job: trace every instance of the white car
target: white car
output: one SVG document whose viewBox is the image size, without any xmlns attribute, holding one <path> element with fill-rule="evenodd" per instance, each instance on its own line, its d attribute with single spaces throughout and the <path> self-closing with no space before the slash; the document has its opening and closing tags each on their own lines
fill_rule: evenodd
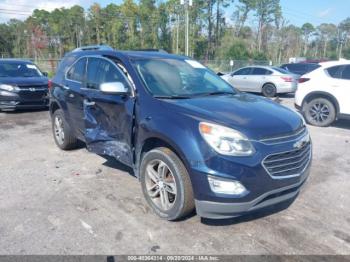
<svg viewBox="0 0 350 262">
<path fill-rule="evenodd" d="M 228 82 L 237 89 L 241 91 L 261 93 L 267 97 L 273 97 L 279 93 L 291 93 L 296 91 L 297 86 L 298 76 L 278 67 L 262 66 L 249 66 L 237 70 L 231 73 L 220 76 Z"/>
<path fill-rule="evenodd" d="M 327 126 L 331 124 L 338 118 L 346 118 L 350 119 L 350 60 L 339 60 L 341 61 L 336 61 L 320 63 L 321 67 L 305 75 L 300 78 L 297 90 L 295 96 L 295 104 L 302 112 L 307 122 L 312 125 L 319 126 Z"/>
</svg>

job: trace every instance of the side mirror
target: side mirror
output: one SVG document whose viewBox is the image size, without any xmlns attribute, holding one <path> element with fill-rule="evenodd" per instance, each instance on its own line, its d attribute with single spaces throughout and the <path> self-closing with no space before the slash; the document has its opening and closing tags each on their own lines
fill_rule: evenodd
<svg viewBox="0 0 350 262">
<path fill-rule="evenodd" d="M 128 89 L 125 87 L 123 83 L 119 82 L 112 82 L 108 83 L 102 83 L 100 86 L 100 91 L 104 93 L 113 94 L 119 94 L 121 95 L 126 94 L 128 93 Z"/>
<path fill-rule="evenodd" d="M 43 76 L 48 77 L 48 72 L 42 72 Z"/>
</svg>

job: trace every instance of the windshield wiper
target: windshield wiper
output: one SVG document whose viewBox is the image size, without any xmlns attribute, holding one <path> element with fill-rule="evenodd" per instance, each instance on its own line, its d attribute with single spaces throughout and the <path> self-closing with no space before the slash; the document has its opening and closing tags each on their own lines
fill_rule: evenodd
<svg viewBox="0 0 350 262">
<path fill-rule="evenodd" d="M 171 96 L 154 96 L 155 98 L 162 99 L 188 99 L 192 97 L 190 96 L 178 95 L 175 95 Z"/>
<path fill-rule="evenodd" d="M 237 93 L 225 91 L 216 91 L 214 92 L 204 93 L 196 94 L 196 96 L 207 96 L 222 95 L 233 95 Z"/>
</svg>

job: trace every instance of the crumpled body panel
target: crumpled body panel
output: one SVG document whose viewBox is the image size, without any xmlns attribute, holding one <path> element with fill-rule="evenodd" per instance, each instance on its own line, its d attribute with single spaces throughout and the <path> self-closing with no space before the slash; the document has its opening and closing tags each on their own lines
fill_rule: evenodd
<svg viewBox="0 0 350 262">
<path fill-rule="evenodd" d="M 114 100 L 94 98 L 95 105 L 92 106 L 84 104 L 84 114 L 85 132 L 84 134 L 88 150 L 101 155 L 106 155 L 114 157 L 121 162 L 128 165 L 132 165 L 132 149 L 131 147 L 133 102 L 131 99 L 118 103 L 118 99 L 114 96 Z"/>
</svg>

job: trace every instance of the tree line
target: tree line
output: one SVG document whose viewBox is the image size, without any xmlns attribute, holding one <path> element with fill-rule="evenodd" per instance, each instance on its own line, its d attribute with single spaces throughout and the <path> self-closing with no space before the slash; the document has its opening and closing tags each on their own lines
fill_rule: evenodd
<svg viewBox="0 0 350 262">
<path fill-rule="evenodd" d="M 12 19 L 5 23 L 0 24 L 0 53 L 6 56 L 14 57 L 47 58 L 61 58 L 66 52 L 82 45 L 99 44 L 107 44 L 115 48 L 123 50 L 138 49 L 163 49 L 169 52 L 183 54 L 185 50 L 185 6 L 180 4 L 180 0 L 170 0 L 161 2 L 154 0 L 125 0 L 119 5 L 112 3 L 102 7 L 96 3 L 86 10 L 82 7 L 77 5 L 70 8 L 61 8 L 50 11 L 35 9 L 29 17 L 24 20 Z M 190 55 L 200 60 L 248 60 L 272 60 L 275 64 L 287 61 L 289 57 L 306 57 L 310 59 L 337 59 L 341 57 L 350 58 L 350 17 L 338 24 L 324 23 L 314 27 L 311 23 L 306 23 L 300 27 L 291 24 L 284 18 L 279 0 L 193 0 L 193 5 L 189 7 L 189 45 Z"/>
</svg>

